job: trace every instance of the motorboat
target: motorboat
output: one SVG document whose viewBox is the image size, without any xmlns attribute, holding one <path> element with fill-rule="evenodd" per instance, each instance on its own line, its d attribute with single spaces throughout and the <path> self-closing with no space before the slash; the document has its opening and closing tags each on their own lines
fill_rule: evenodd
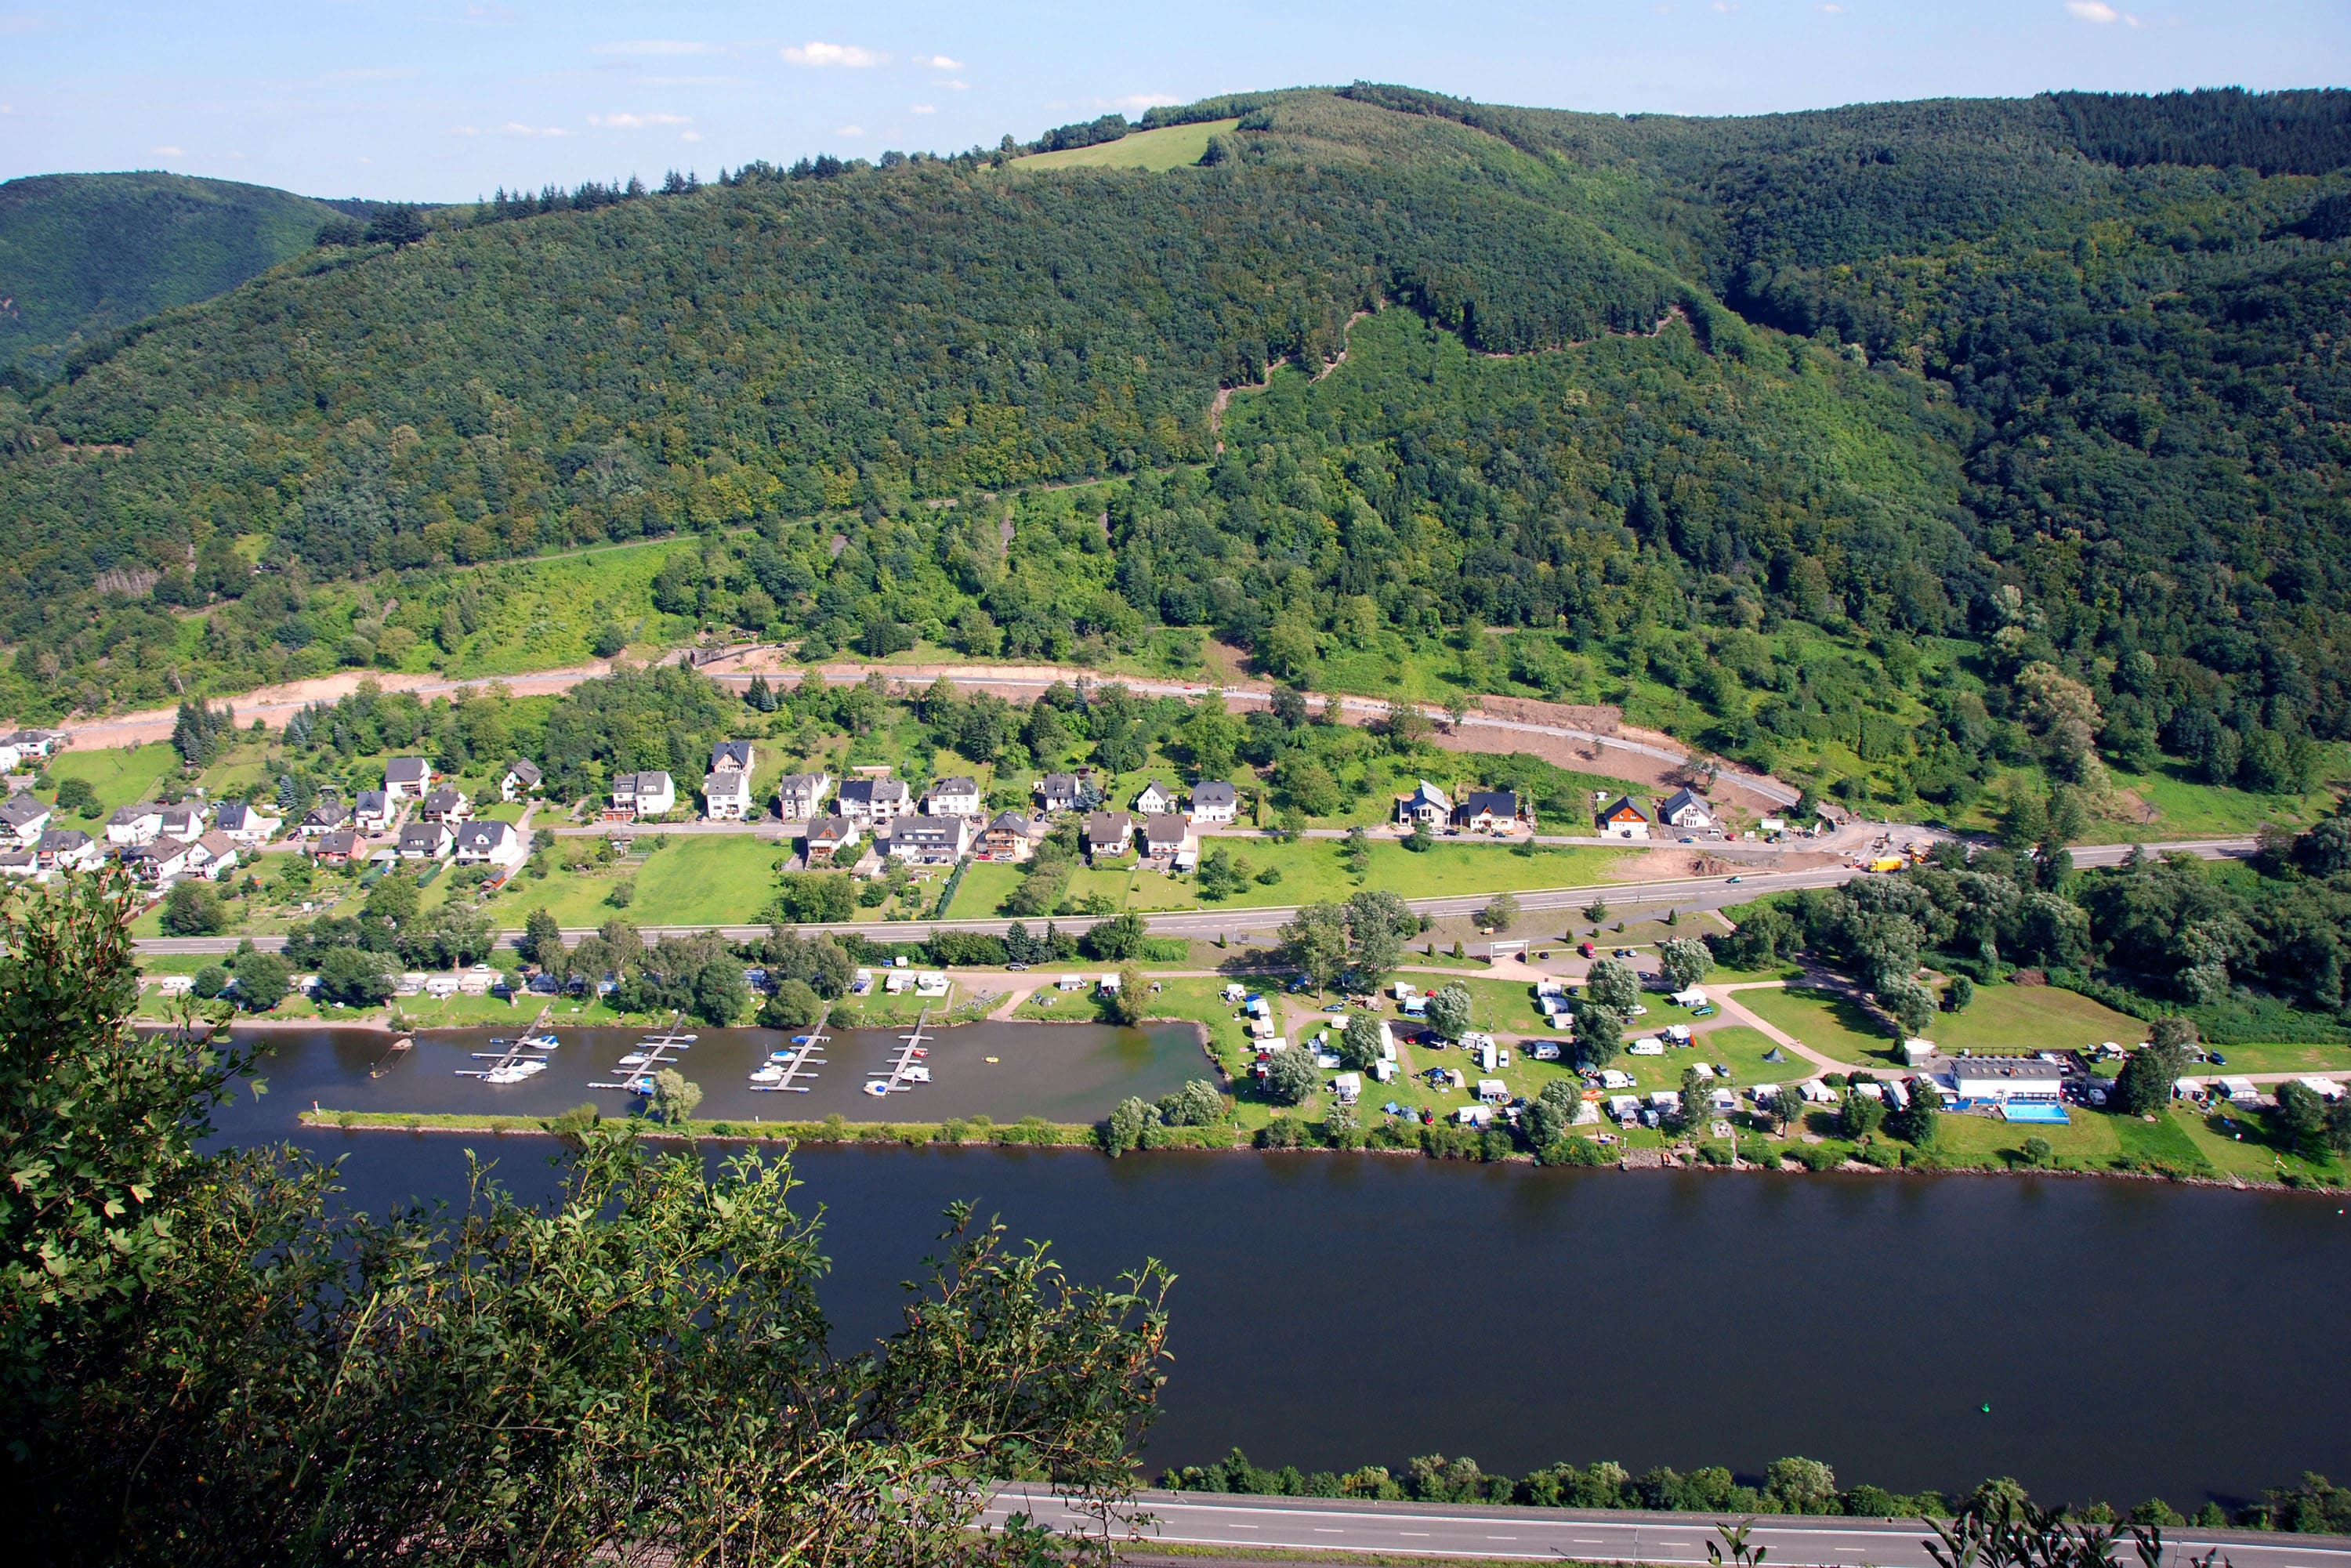
<svg viewBox="0 0 2351 1568">
<path fill-rule="evenodd" d="M 868 1082 L 863 1087 L 865 1092 L 877 1096 L 883 1096 L 890 1092 L 890 1086 L 886 1081 L 876 1080 Z"/>
<path fill-rule="evenodd" d="M 557 1049 L 560 1042 L 557 1036 L 550 1032 L 546 1034 L 524 1038 L 520 1043 L 526 1046 L 543 1051 L 551 1051 Z"/>
<path fill-rule="evenodd" d="M 900 1076 L 909 1082 L 928 1082 L 932 1079 L 927 1067 L 917 1065 L 907 1065 L 900 1070 Z"/>
<path fill-rule="evenodd" d="M 807 1034 L 790 1036 L 790 1043 L 797 1045 L 811 1043 L 816 1037 Z"/>
<path fill-rule="evenodd" d="M 622 1056 L 616 1064 L 623 1068 L 643 1066 L 651 1059 L 648 1052 L 642 1051 L 632 1051 Z"/>
<path fill-rule="evenodd" d="M 785 1069 L 781 1066 L 771 1062 L 757 1069 L 748 1075 L 753 1083 L 773 1083 L 781 1082 L 785 1075 Z"/>
</svg>

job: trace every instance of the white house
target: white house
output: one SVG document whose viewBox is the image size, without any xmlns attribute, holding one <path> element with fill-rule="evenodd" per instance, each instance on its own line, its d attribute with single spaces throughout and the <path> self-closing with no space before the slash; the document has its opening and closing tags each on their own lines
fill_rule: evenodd
<svg viewBox="0 0 2351 1568">
<path fill-rule="evenodd" d="M 191 873 L 216 881 L 225 878 L 240 862 L 242 853 L 239 841 L 228 832 L 217 830 L 201 836 L 187 850 L 187 868 Z"/>
<path fill-rule="evenodd" d="M 397 845 L 397 855 L 401 860 L 415 861 L 444 859 L 450 852 L 454 837 L 451 828 L 444 822 L 411 822 L 401 831 Z"/>
<path fill-rule="evenodd" d="M 160 838 L 149 844 L 127 846 L 121 852 L 121 863 L 136 880 L 150 883 L 161 883 L 172 880 L 188 873 L 193 842 L 168 838 Z"/>
<path fill-rule="evenodd" d="M 1454 823 L 1468 831 L 1485 834 L 1513 832 L 1520 823 L 1523 808 L 1518 795 L 1509 791 L 1474 791 L 1468 794 L 1452 814 Z"/>
<path fill-rule="evenodd" d="M 777 784 L 779 816 L 789 821 L 808 821 L 816 817 L 831 792 L 833 781 L 828 772 L 820 771 L 786 775 Z"/>
<path fill-rule="evenodd" d="M 1121 856 L 1126 853 L 1132 842 L 1134 824 L 1130 816 L 1123 812 L 1092 812 L 1086 817 L 1083 830 L 1087 853 L 1092 859 Z"/>
<path fill-rule="evenodd" d="M 104 855 L 100 844 L 88 834 L 74 829 L 53 829 L 42 832 L 36 846 L 37 858 L 43 870 L 89 869 L 99 864 Z"/>
<path fill-rule="evenodd" d="M 935 780 L 925 792 L 921 802 L 924 814 L 977 819 L 985 812 L 985 800 L 977 779 L 967 776 L 956 776 Z"/>
<path fill-rule="evenodd" d="M 12 840 L 20 847 L 36 848 L 43 832 L 47 830 L 52 815 L 51 808 L 26 790 L 11 795 L 0 804 L 0 840 Z"/>
<path fill-rule="evenodd" d="M 320 800 L 306 813 L 298 825 L 299 835 L 305 839 L 315 839 L 348 825 L 351 816 L 350 810 L 338 800 Z"/>
<path fill-rule="evenodd" d="M 840 787 L 838 800 L 840 813 L 870 828 L 876 828 L 911 812 L 914 804 L 905 782 L 892 778 L 866 778 L 848 780 Z"/>
<path fill-rule="evenodd" d="M 1447 793 L 1425 779 L 1419 779 L 1413 792 L 1396 798 L 1395 819 L 1400 825 L 1424 824 L 1433 828 L 1445 826 L 1452 817 L 1453 804 Z"/>
<path fill-rule="evenodd" d="M 520 863 L 525 854 L 524 840 L 512 825 L 502 821 L 490 820 L 468 822 L 457 830 L 452 841 L 453 855 L 456 864 L 485 864 L 509 869 Z"/>
<path fill-rule="evenodd" d="M 1611 838 L 1645 841 L 1650 837 L 1651 821 L 1646 813 L 1628 797 L 1622 797 L 1597 814 L 1597 824 L 1603 835 Z"/>
<path fill-rule="evenodd" d="M 543 786 L 543 772 L 535 763 L 528 759 L 517 759 L 512 763 L 501 780 L 501 799 L 508 802 L 517 801 L 526 795 L 538 793 Z"/>
<path fill-rule="evenodd" d="M 892 858 L 919 864 L 953 864 L 963 857 L 969 846 L 974 827 L 971 819 L 957 814 L 934 817 L 906 817 L 891 824 L 884 852 Z"/>
<path fill-rule="evenodd" d="M 282 819 L 266 812 L 263 809 L 244 801 L 228 801 L 220 806 L 214 827 L 237 843 L 250 845 L 266 844 L 274 837 L 282 824 Z"/>
<path fill-rule="evenodd" d="M 2012 1101 L 2055 1103 L 2060 1099 L 2064 1071 L 2059 1061 L 2044 1056 L 2015 1057 L 1962 1055 L 1948 1060 L 1954 1101 L 1961 1107 L 1987 1104 L 2003 1104 Z"/>
<path fill-rule="evenodd" d="M 1145 816 L 1142 830 L 1143 853 L 1152 859 L 1171 860 L 1183 850 L 1190 840 L 1191 824 L 1186 817 L 1178 813 L 1164 812 Z"/>
<path fill-rule="evenodd" d="M 1146 817 L 1163 815 L 1176 811 L 1178 804 L 1178 796 L 1175 789 L 1155 778 L 1145 783 L 1134 802 L 1134 809 L 1136 814 Z"/>
<path fill-rule="evenodd" d="M 1231 823 L 1238 813 L 1238 792 L 1233 785 L 1224 780 L 1205 780 L 1195 784 L 1191 791 L 1191 820 L 1196 823 Z"/>
<path fill-rule="evenodd" d="M 352 810 L 352 824 L 358 831 L 381 831 L 389 826 L 395 807 L 388 790 L 363 790 L 359 792 Z"/>
<path fill-rule="evenodd" d="M 105 831 L 107 842 L 119 846 L 132 846 L 152 843 L 161 832 L 163 808 L 153 802 L 142 802 L 120 808 L 110 815 Z"/>
<path fill-rule="evenodd" d="M 25 757 L 51 757 L 69 738 L 66 732 L 35 728 L 24 728 L 0 738 L 0 742 L 15 749 L 20 759 Z"/>
<path fill-rule="evenodd" d="M 659 816 L 673 810 L 675 805 L 674 783 L 666 771 L 647 771 L 617 775 L 612 785 L 609 814 L 625 819 Z"/>
<path fill-rule="evenodd" d="M 1657 822 L 1691 834 L 1719 834 L 1719 822 L 1707 802 L 1693 791 L 1685 788 L 1666 799 L 1657 809 Z"/>
<path fill-rule="evenodd" d="M 1052 773 L 1044 776 L 1033 788 L 1039 809 L 1048 812 L 1075 810 L 1081 794 L 1081 783 L 1074 775 L 1064 773 Z"/>
<path fill-rule="evenodd" d="M 433 790 L 423 798 L 419 809 L 420 817 L 424 821 L 460 823 L 469 820 L 473 814 L 472 801 L 463 789 L 454 785 L 445 785 Z"/>
<path fill-rule="evenodd" d="M 838 850 L 856 845 L 860 837 L 860 826 L 855 821 L 840 815 L 830 815 L 810 820 L 805 838 L 807 859 L 811 862 L 827 860 Z"/>
<path fill-rule="evenodd" d="M 739 821 L 747 819 L 752 805 L 752 774 L 745 768 L 723 768 L 707 774 L 703 782 L 705 819 L 714 821 Z"/>
<path fill-rule="evenodd" d="M 404 800 L 422 800 L 430 789 L 433 776 L 431 768 L 426 759 L 419 758 L 394 758 L 386 763 L 384 792 L 394 802 Z"/>
<path fill-rule="evenodd" d="M 186 842 L 193 841 L 206 830 L 202 810 L 187 807 L 172 807 L 165 810 L 162 815 L 158 837 Z"/>
</svg>

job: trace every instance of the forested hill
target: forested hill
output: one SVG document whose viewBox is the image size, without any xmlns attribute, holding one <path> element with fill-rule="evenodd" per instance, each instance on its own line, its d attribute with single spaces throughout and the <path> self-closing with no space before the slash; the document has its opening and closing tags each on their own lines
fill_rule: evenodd
<svg viewBox="0 0 2351 1568">
<path fill-rule="evenodd" d="M 309 248 L 319 228 L 339 215 L 329 204 L 266 187 L 157 172 L 35 176 L 0 183 L 0 371 L 21 367 L 41 376 L 56 372 L 78 348 L 107 343 L 120 329 L 166 308 L 212 298 Z"/>
<path fill-rule="evenodd" d="M 1467 621 L 1536 630 L 1573 652 L 1600 638 L 1657 677 L 1695 683 L 1726 747 L 1769 747 L 1772 723 L 1836 706 L 1764 655 L 1723 691 L 1721 641 L 1801 627 L 1876 647 L 1942 635 L 1974 646 L 1966 683 L 1933 694 L 1940 727 L 1866 740 L 1928 777 L 2001 720 L 2062 778 L 2173 753 L 2226 781 L 2283 789 L 2309 780 L 2312 741 L 2351 730 L 2351 523 L 2344 486 L 2351 389 L 2351 92 L 1941 101 L 1733 120 L 1598 116 L 1476 105 L 1396 87 L 1218 99 L 1152 120 L 1223 123 L 1196 168 L 1027 168 L 1008 154 L 752 167 L 713 185 L 604 205 L 504 202 L 415 244 L 312 251 L 221 298 L 169 314 L 110 356 L 0 410 L 0 630 L 18 649 L 0 700 L 21 710 L 169 694 L 194 661 L 277 674 L 371 653 L 304 621 L 308 581 L 421 571 L 583 542 L 757 523 L 768 538 L 756 597 L 774 630 L 874 644 L 969 625 L 969 646 L 1207 625 L 1302 674 L 1384 637 L 1416 646 Z M 1134 475 L 1112 505 L 1118 568 L 1107 602 L 1061 602 L 1092 577 L 1072 568 L 1025 587 L 987 531 L 922 504 L 1037 481 Z M 1221 458 L 1208 416 L 1216 391 L 1336 356 L 1353 314 L 1393 307 L 1471 352 L 1384 336 L 1381 353 L 1228 423 Z M 245 596 L 193 645 L 170 609 Z"/>
</svg>

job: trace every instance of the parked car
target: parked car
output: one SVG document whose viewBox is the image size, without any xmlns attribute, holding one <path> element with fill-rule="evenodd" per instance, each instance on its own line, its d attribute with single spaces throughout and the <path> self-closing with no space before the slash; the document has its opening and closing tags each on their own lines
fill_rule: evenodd
<svg viewBox="0 0 2351 1568">
<path fill-rule="evenodd" d="M 1029 964 L 1021 962 L 1014 962 L 1006 964 L 1007 970 L 1010 972 L 1026 972 L 1031 967 Z"/>
</svg>

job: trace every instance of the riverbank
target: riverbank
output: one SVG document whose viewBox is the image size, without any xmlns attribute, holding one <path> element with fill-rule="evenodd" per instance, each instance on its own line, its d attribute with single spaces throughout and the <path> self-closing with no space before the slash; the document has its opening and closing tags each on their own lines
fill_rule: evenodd
<svg viewBox="0 0 2351 1568">
<path fill-rule="evenodd" d="M 1139 1151 L 1414 1158 L 1535 1167 L 1555 1164 L 1581 1169 L 1731 1176 L 1997 1176 L 2165 1184 L 2251 1193 L 2341 1196 L 2343 1185 L 2196 1175 L 2146 1169 L 2085 1170 L 2018 1165 L 1878 1165 L 1856 1159 L 1813 1166 L 1793 1160 L 1713 1162 L 1693 1155 L 1657 1157 L 1655 1151 L 1626 1151 L 1627 1157 L 1545 1161 L 1530 1153 L 1456 1152 L 1433 1146 L 1367 1142 L 1350 1145 L 1268 1145 L 1236 1124 L 1155 1128 Z M 1101 1124 L 1050 1122 L 1036 1116 L 1001 1124 L 984 1115 L 932 1122 L 862 1122 L 835 1115 L 822 1120 L 693 1119 L 674 1124 L 620 1117 L 649 1141 L 687 1143 L 704 1139 L 735 1142 L 914 1147 L 1029 1147 L 1101 1150 L 1106 1142 Z M 505 1137 L 556 1136 L 553 1117 L 491 1113 L 359 1111 L 315 1105 L 297 1117 L 300 1126 L 321 1130 L 469 1134 Z"/>
</svg>

